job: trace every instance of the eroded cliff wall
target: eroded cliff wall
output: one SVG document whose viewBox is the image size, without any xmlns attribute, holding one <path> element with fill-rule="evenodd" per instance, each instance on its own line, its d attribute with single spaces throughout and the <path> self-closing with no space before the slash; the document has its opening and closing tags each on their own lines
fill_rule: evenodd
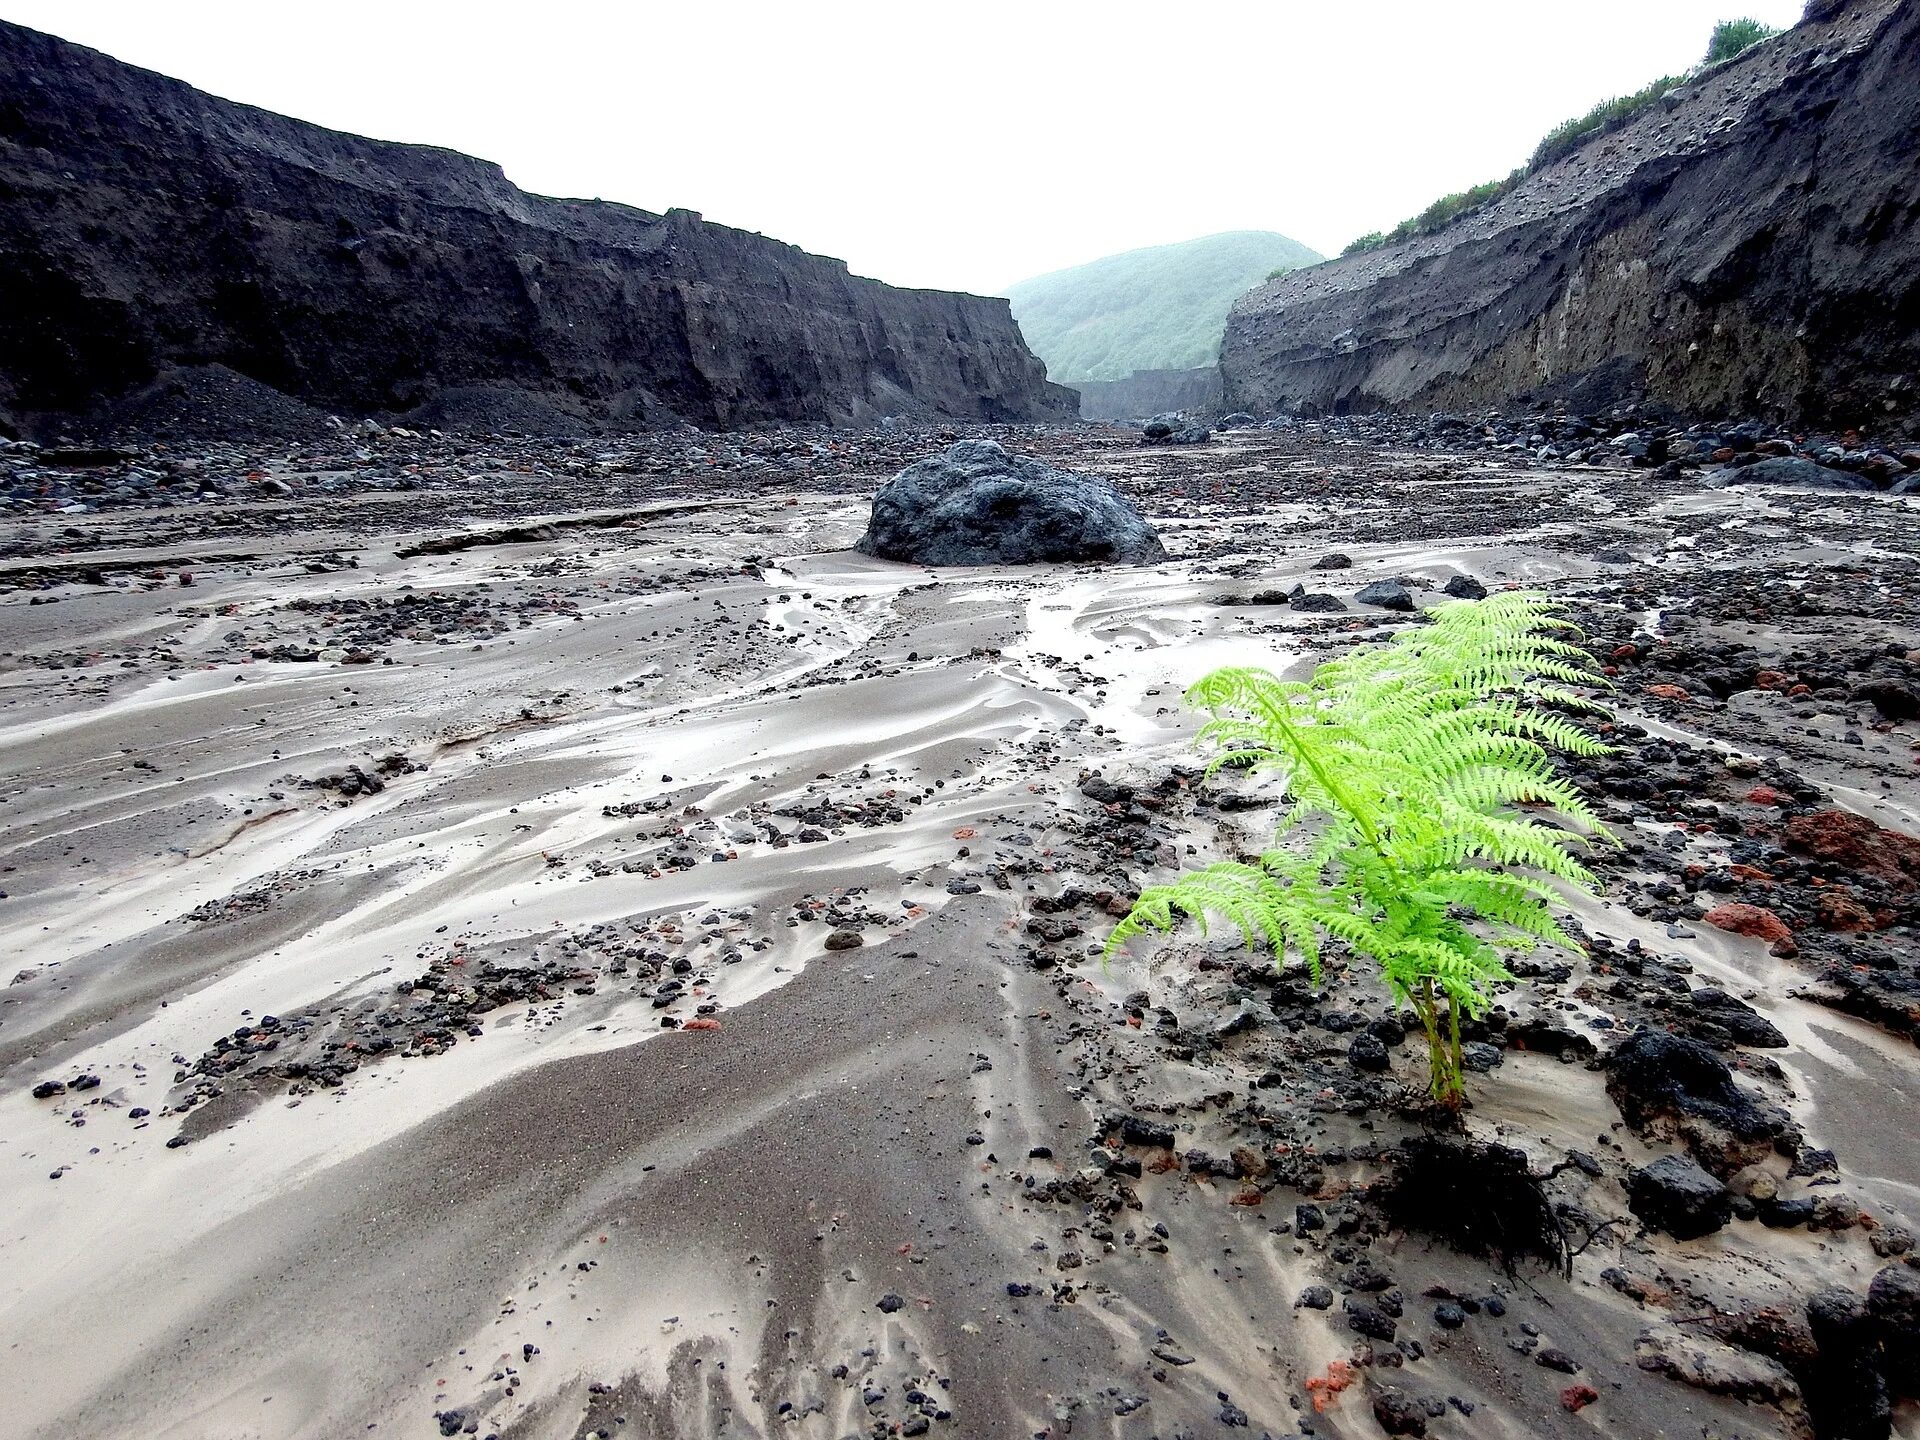
<svg viewBox="0 0 1920 1440">
<path fill-rule="evenodd" d="M 660 216 L 617 205 L 543 198 L 519 191 L 496 165 L 444 150 L 361 139 L 220 99 L 41 33 L 0 22 L 0 420 L 93 413 L 183 373 L 233 373 L 328 411 L 482 423 L 736 426 L 760 422 L 861 422 L 887 413 L 1012 421 L 1073 414 L 1073 393 L 1048 383 L 1001 299 L 897 288 L 851 275 L 843 263 L 675 210 Z"/>
<path fill-rule="evenodd" d="M 1299 271 L 1244 296 L 1229 317 L 1221 363 L 1228 406 L 1263 413 L 1449 408 L 1563 394 L 1596 404 L 1633 391 L 1692 415 L 1742 414 L 1837 427 L 1911 426 L 1920 420 L 1920 5 L 1908 0 L 1851 0 L 1700 76 L 1632 123 L 1529 177 L 1507 196 L 1440 233 Z"/>
<path fill-rule="evenodd" d="M 1136 370 L 1123 379 L 1108 381 L 1076 381 L 1072 386 L 1080 395 L 1080 413 L 1083 418 L 1102 420 L 1133 420 L 1172 411 L 1211 412 L 1217 409 L 1221 395 L 1220 373 L 1216 365 L 1190 369 Z"/>
</svg>

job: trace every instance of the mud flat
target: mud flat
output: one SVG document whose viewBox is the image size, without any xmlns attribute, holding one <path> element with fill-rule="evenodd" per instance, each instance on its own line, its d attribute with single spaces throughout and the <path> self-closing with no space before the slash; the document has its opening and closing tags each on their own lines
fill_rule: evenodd
<svg viewBox="0 0 1920 1440">
<path fill-rule="evenodd" d="M 1121 482 L 1160 526 L 1174 558 L 1148 568 L 931 571 L 853 555 L 876 471 L 801 445 L 806 468 L 675 472 L 635 495 L 483 468 L 462 492 L 275 500 L 6 523 L 0 538 L 0 902 L 10 954 L 0 1000 L 0 1370 L 12 1433 L 37 1437 L 1118 1435 L 1845 1434 L 1858 1393 L 1804 1316 L 1809 1298 L 1903 1266 L 1920 1197 L 1917 730 L 1900 697 L 1919 632 L 1920 501 L 1869 495 L 1720 490 L 1646 473 L 1395 452 L 1306 429 L 1163 454 L 1104 430 L 983 432 Z M 1422 604 L 1455 574 L 1567 597 L 1618 682 L 1620 758 L 1577 773 L 1625 840 L 1579 957 L 1541 956 L 1475 1041 L 1470 1134 L 1521 1151 L 1575 1249 L 1570 1272 L 1470 1258 L 1392 1219 L 1378 1197 L 1418 1119 L 1419 1047 L 1388 1042 L 1384 1070 L 1356 1066 L 1355 1035 L 1392 1038 L 1398 1021 L 1370 974 L 1335 965 L 1326 989 L 1192 934 L 1102 968 L 1105 929 L 1141 884 L 1259 844 L 1272 797 L 1200 785 L 1179 690 L 1211 665 L 1256 655 L 1287 669 L 1419 618 L 1355 602 L 1366 582 L 1402 577 Z M 1778 1125 L 1736 1178 L 1733 1221 L 1688 1242 L 1644 1230 L 1627 1205 L 1634 1173 L 1663 1153 L 1714 1150 L 1623 1119 L 1606 1057 L 1639 1027 L 1701 1045 Z M 1785 934 L 1736 934 L 1702 918 L 1732 904 L 1766 912 Z M 1298 582 L 1343 603 L 1330 613 L 1270 602 Z M 1920 1435 L 1920 1413 L 1895 1393 L 1891 1425 Z"/>
</svg>

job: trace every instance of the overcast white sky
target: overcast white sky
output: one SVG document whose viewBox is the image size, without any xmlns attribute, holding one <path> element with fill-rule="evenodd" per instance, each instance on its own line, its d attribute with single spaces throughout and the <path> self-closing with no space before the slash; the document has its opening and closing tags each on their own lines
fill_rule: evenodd
<svg viewBox="0 0 1920 1440">
<path fill-rule="evenodd" d="M 518 185 L 545 194 L 614 199 L 659 212 L 674 205 L 847 260 L 855 271 L 900 284 L 996 292 L 1025 277 L 1126 249 L 1233 229 L 1275 229 L 1331 255 L 1357 234 L 1396 223 L 1443 193 L 1506 174 L 1552 124 L 1699 59 L 1714 20 L 1747 13 L 1780 26 L 1797 20 L 1802 0 L 1265 0 L 1160 0 L 971 0 L 967 3 L 701 0 L 526 4 L 252 0 L 0 0 L 0 14 L 236 99 L 358 134 L 451 147 L 500 162 Z"/>
</svg>

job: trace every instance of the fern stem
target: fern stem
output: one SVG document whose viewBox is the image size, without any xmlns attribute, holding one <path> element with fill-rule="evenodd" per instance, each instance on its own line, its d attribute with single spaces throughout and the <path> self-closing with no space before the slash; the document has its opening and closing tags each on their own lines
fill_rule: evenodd
<svg viewBox="0 0 1920 1440">
<path fill-rule="evenodd" d="M 1464 1070 L 1459 1016 L 1460 1006 L 1457 1000 L 1449 998 L 1449 1021 L 1452 1083 L 1456 1094 L 1464 1094 Z"/>
<path fill-rule="evenodd" d="M 1426 1033 L 1430 1058 L 1430 1094 L 1437 1103 L 1450 1110 L 1458 1109 L 1464 1098 L 1460 1058 L 1458 1008 L 1450 998 L 1448 1016 L 1450 1036 L 1443 1038 L 1440 1029 L 1437 993 L 1432 978 L 1427 978 L 1411 996 Z"/>
</svg>

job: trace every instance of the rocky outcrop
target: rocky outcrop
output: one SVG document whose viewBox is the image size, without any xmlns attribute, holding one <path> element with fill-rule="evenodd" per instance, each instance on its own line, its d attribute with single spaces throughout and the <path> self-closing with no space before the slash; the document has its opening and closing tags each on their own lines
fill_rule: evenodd
<svg viewBox="0 0 1920 1440">
<path fill-rule="evenodd" d="M 713 428 L 768 422 L 856 423 L 890 414 L 1012 421 L 1073 415 L 1073 392 L 1048 383 L 1001 299 L 897 288 L 850 274 L 844 263 L 675 210 L 661 216 L 613 204 L 540 198 L 516 189 L 498 166 L 449 151 L 362 139 L 240 105 L 37 32 L 0 22 L 0 423 L 76 415 L 204 414 L 233 429 L 299 420 L 305 406 L 340 413 L 552 429 L 690 422 Z"/>
<path fill-rule="evenodd" d="M 1703 73 L 1629 124 L 1529 176 L 1504 197 L 1437 233 L 1298 271 L 1246 295 L 1230 314 L 1221 358 L 1227 405 L 1257 413 L 1435 409 L 1562 397 L 1586 409 L 1635 392 L 1689 414 L 1758 414 L 1789 422 L 1882 430 L 1920 422 L 1920 5 L 1887 0 L 1820 5 L 1801 26 Z"/>
<path fill-rule="evenodd" d="M 1089 561 L 1148 563 L 1166 559 L 1164 544 L 1134 506 L 1107 480 L 1053 468 L 1031 458 L 1012 454 L 993 441 L 977 440 L 955 443 L 944 454 L 919 461 L 894 476 L 875 497 L 868 530 L 855 545 L 860 552 L 879 558 L 924 564 L 961 566 Z"/>
<path fill-rule="evenodd" d="M 1221 375 L 1216 365 L 1192 369 L 1136 370 L 1124 379 L 1109 381 L 1080 380 L 1071 383 L 1080 396 L 1080 415 L 1086 419 L 1127 421 L 1171 411 L 1210 412 L 1218 409 L 1221 398 Z"/>
</svg>

